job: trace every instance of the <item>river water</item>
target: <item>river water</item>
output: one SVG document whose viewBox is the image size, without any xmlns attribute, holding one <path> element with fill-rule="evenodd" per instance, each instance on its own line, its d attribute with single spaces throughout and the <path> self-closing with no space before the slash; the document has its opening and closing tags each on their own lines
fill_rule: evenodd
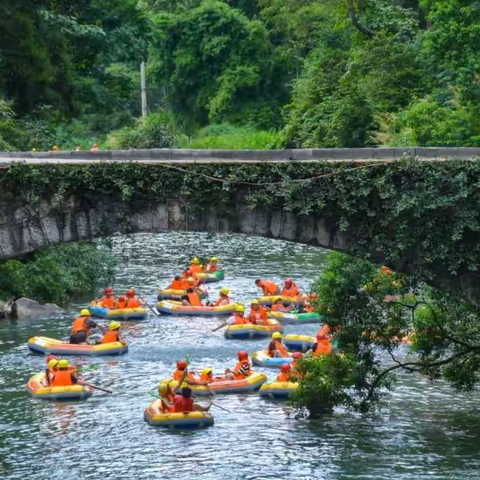
<svg viewBox="0 0 480 480">
<path fill-rule="evenodd" d="M 296 419 L 288 404 L 264 400 L 255 394 L 217 396 L 215 402 L 228 409 L 231 413 L 212 407 L 216 426 L 204 430 L 181 432 L 152 427 L 143 420 L 143 411 L 152 399 L 148 392 L 157 387 L 159 379 L 171 376 L 177 360 L 189 354 L 193 368 L 212 367 L 219 372 L 236 364 L 236 350 L 246 349 L 251 353 L 265 346 L 266 341 L 226 341 L 222 331 L 210 332 L 221 320 L 210 318 L 151 317 L 146 321 L 128 325 L 123 329 L 130 346 L 128 354 L 120 357 L 74 360 L 78 364 L 96 363 L 98 368 L 84 376 L 92 382 L 114 390 L 114 395 L 96 393 L 87 402 L 57 403 L 32 399 L 24 390 L 27 379 L 45 367 L 45 357 L 30 354 L 26 344 L 30 336 L 41 335 L 58 338 L 67 336 L 81 302 L 71 310 L 48 320 L 0 321 L 0 478 L 37 480 L 92 479 L 138 479 L 145 480 L 176 477 L 210 479 L 399 479 L 480 479 L 480 396 L 476 394 L 457 394 L 447 385 L 440 383 L 433 385 L 418 376 L 402 375 L 389 404 L 380 414 L 367 417 L 340 411 L 316 421 Z M 246 302 L 258 295 L 254 280 L 259 277 L 277 280 L 291 276 L 305 289 L 319 275 L 326 252 L 278 241 L 234 235 L 215 235 L 184 233 L 155 234 L 115 238 L 114 247 L 122 266 L 114 286 L 117 293 L 133 285 L 154 305 L 158 290 L 186 266 L 193 255 L 218 255 L 228 276 L 223 283 L 210 285 L 211 297 L 216 298 L 221 285 L 230 288 L 232 299 Z M 315 333 L 317 325 L 286 326 L 286 333 Z M 276 371 L 265 370 L 272 378 Z"/>
</svg>

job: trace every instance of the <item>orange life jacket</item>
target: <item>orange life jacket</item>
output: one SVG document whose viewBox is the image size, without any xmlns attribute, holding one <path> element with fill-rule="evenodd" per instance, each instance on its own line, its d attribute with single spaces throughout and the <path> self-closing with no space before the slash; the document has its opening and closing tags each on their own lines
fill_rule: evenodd
<svg viewBox="0 0 480 480">
<path fill-rule="evenodd" d="M 270 296 L 275 295 L 277 294 L 279 290 L 279 286 L 276 284 L 272 282 L 270 282 L 266 280 L 261 280 L 259 284 L 260 287 L 264 296 Z"/>
<path fill-rule="evenodd" d="M 238 362 L 234 369 L 234 374 L 237 380 L 239 380 L 243 379 L 247 377 L 251 374 L 251 367 L 250 363 L 246 360 L 243 360 Z"/>
<path fill-rule="evenodd" d="M 215 304 L 215 306 L 228 305 L 231 303 L 230 298 L 227 296 L 221 296 L 217 301 Z"/>
<path fill-rule="evenodd" d="M 277 377 L 277 381 L 280 382 L 288 382 L 289 374 L 281 372 Z"/>
<path fill-rule="evenodd" d="M 272 356 L 272 351 L 276 351 L 280 353 L 281 357 L 286 358 L 289 356 L 285 348 L 282 343 L 274 339 L 272 339 L 269 344 L 267 348 L 267 352 L 269 356 Z"/>
<path fill-rule="evenodd" d="M 201 300 L 199 295 L 195 292 L 191 293 L 188 293 L 187 296 L 189 302 L 191 306 L 202 306 Z"/>
<path fill-rule="evenodd" d="M 134 297 L 129 297 L 131 298 L 127 298 L 126 307 L 124 308 L 138 308 L 140 307 L 140 303 L 138 299 Z"/>
<path fill-rule="evenodd" d="M 314 312 L 314 307 L 310 305 L 305 305 L 304 307 L 304 311 L 309 313 Z"/>
<path fill-rule="evenodd" d="M 111 343 L 118 342 L 119 340 L 119 331 L 117 330 L 109 330 L 104 336 L 101 341 L 101 344 Z"/>
<path fill-rule="evenodd" d="M 294 283 L 292 283 L 291 287 L 287 288 L 288 287 L 283 287 L 280 293 L 280 295 L 288 297 L 296 297 L 300 292 L 298 286 Z"/>
<path fill-rule="evenodd" d="M 322 335 L 329 336 L 331 335 L 331 331 L 328 325 L 326 324 L 324 324 L 317 333 L 317 335 Z"/>
<path fill-rule="evenodd" d="M 92 329 L 86 326 L 86 321 L 90 318 L 86 316 L 81 316 L 83 317 L 78 317 L 74 322 L 72 327 L 71 334 L 82 332 L 85 332 L 87 337 Z"/>
<path fill-rule="evenodd" d="M 333 349 L 328 340 L 317 340 L 317 341 L 313 354 L 315 356 L 327 355 L 332 353 Z"/>
<path fill-rule="evenodd" d="M 72 370 L 68 369 L 69 370 L 59 370 L 54 374 L 50 384 L 52 387 L 63 386 L 67 386 L 74 385 L 74 382 L 72 380 Z"/>
<path fill-rule="evenodd" d="M 182 377 L 184 374 L 184 370 L 182 370 L 176 369 L 172 377 L 174 379 L 172 380 L 180 381 Z"/>
<path fill-rule="evenodd" d="M 243 316 L 241 316 L 235 313 L 234 314 L 234 325 L 242 325 L 247 324 L 250 322 Z"/>
<path fill-rule="evenodd" d="M 213 382 L 214 378 L 210 376 L 205 374 L 201 374 L 200 381 L 203 383 L 208 383 Z"/>
<path fill-rule="evenodd" d="M 275 304 L 271 306 L 271 311 L 276 312 L 285 312 L 287 311 L 285 307 L 281 304 Z"/>
<path fill-rule="evenodd" d="M 201 265 L 197 264 L 193 264 L 189 267 L 193 274 L 202 272 L 202 268 Z"/>
<path fill-rule="evenodd" d="M 127 301 L 118 301 L 117 308 L 118 309 L 125 309 L 127 304 Z"/>
<path fill-rule="evenodd" d="M 170 289 L 177 290 L 183 290 L 185 286 L 183 281 L 174 279 L 171 284 L 168 288 Z"/>
<path fill-rule="evenodd" d="M 260 306 L 258 311 L 254 310 L 253 308 L 251 309 L 249 319 L 251 323 L 261 325 L 268 325 L 267 314 L 267 310 L 262 306 Z"/>
<path fill-rule="evenodd" d="M 111 296 L 108 296 L 101 300 L 101 304 L 102 306 L 110 309 L 114 309 L 116 303 L 115 298 L 112 294 Z"/>
<path fill-rule="evenodd" d="M 185 412 L 189 412 L 193 411 L 193 406 L 194 402 L 193 398 L 186 398 L 182 396 L 178 395 L 176 395 L 174 401 L 174 412 L 178 413 Z"/>
</svg>

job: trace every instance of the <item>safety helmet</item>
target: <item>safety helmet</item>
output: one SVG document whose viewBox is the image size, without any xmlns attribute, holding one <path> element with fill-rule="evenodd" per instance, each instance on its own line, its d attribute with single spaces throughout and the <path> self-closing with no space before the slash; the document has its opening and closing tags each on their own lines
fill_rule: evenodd
<svg viewBox="0 0 480 480">
<path fill-rule="evenodd" d="M 106 288 L 105 290 L 105 294 L 108 295 L 110 295 L 114 293 L 112 288 Z"/>
<path fill-rule="evenodd" d="M 133 297 L 135 294 L 135 290 L 133 289 L 128 289 L 126 292 L 127 297 Z"/>
<path fill-rule="evenodd" d="M 213 261 L 219 262 L 217 261 L 219 261 L 217 257 L 211 257 L 210 261 L 214 262 Z"/>
<path fill-rule="evenodd" d="M 317 299 L 318 297 L 318 295 L 314 293 L 310 295 L 310 299 Z"/>
<path fill-rule="evenodd" d="M 80 316 L 90 316 L 91 314 L 89 310 L 87 309 L 82 309 L 80 312 Z"/>
<path fill-rule="evenodd" d="M 274 332 L 272 335 L 272 339 L 280 339 L 282 338 L 282 334 L 279 332 Z"/>
<path fill-rule="evenodd" d="M 186 361 L 182 360 L 181 360 L 177 362 L 177 369 L 182 370 L 184 370 L 187 366 L 187 365 Z"/>
<path fill-rule="evenodd" d="M 211 368 L 205 368 L 204 370 L 203 368 L 202 375 L 206 375 L 214 373 L 213 372 Z"/>
<path fill-rule="evenodd" d="M 248 359 L 248 352 L 246 351 L 238 351 L 237 354 L 239 360 L 244 360 Z"/>
<path fill-rule="evenodd" d="M 59 363 L 57 359 L 51 359 L 48 363 L 47 365 L 48 369 L 52 369 Z"/>
<path fill-rule="evenodd" d="M 196 257 L 192 259 L 191 263 L 194 264 L 198 264 L 200 263 L 198 258 Z"/>
<path fill-rule="evenodd" d="M 192 270 L 188 268 L 188 269 L 185 270 L 185 274 L 187 277 L 193 275 L 193 274 Z"/>
<path fill-rule="evenodd" d="M 288 279 L 285 279 L 285 285 L 290 285 L 292 284 L 292 280 L 290 278 L 286 278 Z"/>
<path fill-rule="evenodd" d="M 109 330 L 114 331 L 112 330 L 116 330 L 120 328 L 121 328 L 121 324 L 119 322 L 113 321 L 109 324 Z"/>
<path fill-rule="evenodd" d="M 251 305 L 259 305 L 259 301 L 257 300 L 252 300 L 251 303 Z"/>
<path fill-rule="evenodd" d="M 245 312 L 245 308 L 242 304 L 238 304 L 235 309 L 236 312 L 243 312 L 241 313 Z"/>
<path fill-rule="evenodd" d="M 168 393 L 169 387 L 169 383 L 164 381 L 165 382 L 161 382 L 158 388 L 158 390 L 159 394 L 163 397 L 164 396 Z"/>
<path fill-rule="evenodd" d="M 303 356 L 302 353 L 298 352 L 294 352 L 296 353 L 293 353 L 292 358 L 295 359 L 301 358 Z"/>
<path fill-rule="evenodd" d="M 220 290 L 220 294 L 227 295 L 230 293 L 229 289 L 225 288 L 223 288 Z"/>
<path fill-rule="evenodd" d="M 119 297 L 119 301 L 126 301 L 126 297 L 124 295 L 120 295 Z"/>
<path fill-rule="evenodd" d="M 193 284 L 195 283 L 195 279 L 193 277 L 189 277 L 188 276 L 187 281 L 189 284 Z"/>
<path fill-rule="evenodd" d="M 290 364 L 283 364 L 281 367 L 281 371 L 285 373 L 289 371 L 290 371 L 291 367 Z"/>
<path fill-rule="evenodd" d="M 52 360 L 54 360 L 52 359 L 58 360 L 58 357 L 55 355 L 51 354 L 47 356 L 46 360 L 47 364 Z"/>
<path fill-rule="evenodd" d="M 62 360 L 59 360 L 57 365 L 59 369 L 60 368 L 68 368 L 70 365 L 68 361 L 69 360 L 64 359 L 60 359 Z"/>
</svg>

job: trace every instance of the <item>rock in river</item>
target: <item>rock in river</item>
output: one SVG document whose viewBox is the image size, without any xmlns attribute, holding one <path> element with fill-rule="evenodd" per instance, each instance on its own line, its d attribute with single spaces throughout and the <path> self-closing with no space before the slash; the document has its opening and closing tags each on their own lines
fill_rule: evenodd
<svg viewBox="0 0 480 480">
<path fill-rule="evenodd" d="M 13 316 L 19 319 L 25 318 L 29 318 L 43 316 L 47 316 L 59 312 L 63 309 L 54 304 L 42 304 L 27 298 L 23 297 L 18 299 L 14 302 L 13 309 Z"/>
</svg>

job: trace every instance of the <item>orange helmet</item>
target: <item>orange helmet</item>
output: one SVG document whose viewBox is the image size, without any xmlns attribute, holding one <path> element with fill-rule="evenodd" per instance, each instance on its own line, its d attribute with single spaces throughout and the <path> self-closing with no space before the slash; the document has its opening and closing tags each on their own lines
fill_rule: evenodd
<svg viewBox="0 0 480 480">
<path fill-rule="evenodd" d="M 128 289 L 126 293 L 127 297 L 133 297 L 135 294 L 135 290 L 133 289 Z"/>
<path fill-rule="evenodd" d="M 177 369 L 182 370 L 184 370 L 187 366 L 187 365 L 186 361 L 182 360 L 181 360 L 177 362 Z"/>
<path fill-rule="evenodd" d="M 318 297 L 318 295 L 314 293 L 315 294 L 311 294 L 310 297 L 312 299 L 317 299 Z"/>
<path fill-rule="evenodd" d="M 239 360 L 247 360 L 248 358 L 248 352 L 246 351 L 238 351 L 237 355 Z"/>
<path fill-rule="evenodd" d="M 290 364 L 283 364 L 281 367 L 281 371 L 284 373 L 289 372 L 291 367 L 290 368 Z"/>
<path fill-rule="evenodd" d="M 126 301 L 126 297 L 124 295 L 120 295 L 122 296 L 119 296 L 119 301 Z"/>
<path fill-rule="evenodd" d="M 105 290 L 105 294 L 108 295 L 110 295 L 114 293 L 112 288 L 106 288 Z"/>
<path fill-rule="evenodd" d="M 48 356 L 46 360 L 47 365 L 51 360 L 57 359 L 59 358 L 55 355 L 52 354 L 48 355 Z"/>
<path fill-rule="evenodd" d="M 293 353 L 292 358 L 295 359 L 301 358 L 303 356 L 302 353 L 298 352 L 294 352 L 296 353 Z"/>
<path fill-rule="evenodd" d="M 285 279 L 285 285 L 289 286 L 290 285 L 292 284 L 292 280 L 290 278 L 286 278 L 288 279 Z"/>
<path fill-rule="evenodd" d="M 188 276 L 192 276 L 193 274 L 193 273 L 191 269 L 187 269 L 185 272 L 185 274 L 188 278 Z"/>
</svg>

